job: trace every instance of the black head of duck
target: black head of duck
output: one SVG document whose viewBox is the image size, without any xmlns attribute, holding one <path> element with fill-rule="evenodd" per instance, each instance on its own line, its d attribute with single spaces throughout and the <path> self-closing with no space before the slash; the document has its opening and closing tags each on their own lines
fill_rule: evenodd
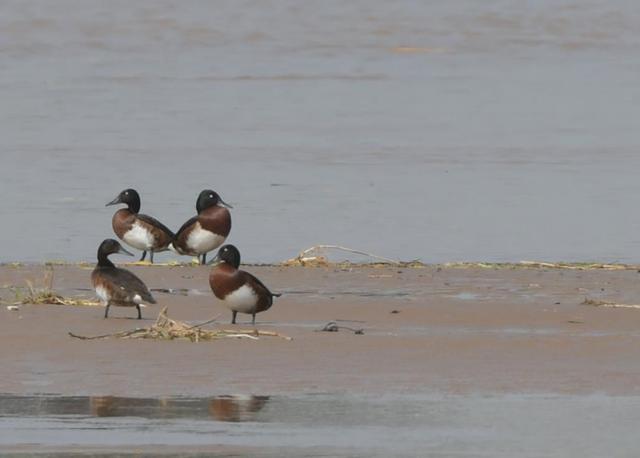
<svg viewBox="0 0 640 458">
<path fill-rule="evenodd" d="M 105 239 L 99 246 L 97 253 L 98 266 L 114 266 L 112 262 L 108 258 L 109 255 L 118 253 L 123 254 L 130 256 L 134 256 L 132 253 L 123 248 L 121 244 L 117 241 L 113 239 Z"/>
<path fill-rule="evenodd" d="M 139 213 L 141 205 L 140 195 L 135 189 L 129 188 L 120 192 L 112 201 L 108 202 L 105 206 L 108 206 L 120 204 L 126 204 L 129 211 L 133 213 Z"/>
<path fill-rule="evenodd" d="M 196 202 L 196 209 L 198 214 L 207 209 L 216 206 L 220 206 L 225 207 L 230 209 L 233 208 L 232 206 L 223 201 L 219 194 L 212 190 L 208 189 L 200 192 Z"/>
</svg>

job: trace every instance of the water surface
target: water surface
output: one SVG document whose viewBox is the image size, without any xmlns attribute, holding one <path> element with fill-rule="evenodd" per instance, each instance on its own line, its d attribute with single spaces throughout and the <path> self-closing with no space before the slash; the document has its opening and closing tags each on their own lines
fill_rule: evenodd
<svg viewBox="0 0 640 458">
<path fill-rule="evenodd" d="M 526 259 L 639 262 L 640 142 L 640 53 L 640 4 L 632 1 L 576 0 L 518 2 L 325 1 L 320 5 L 295 1 L 129 2 L 8 0 L 0 17 L 0 181 L 2 187 L 0 261 L 93 260 L 99 240 L 111 235 L 109 201 L 124 187 L 134 186 L 142 193 L 142 209 L 176 230 L 193 212 L 198 191 L 210 187 L 235 206 L 230 241 L 239 245 L 246 261 L 270 262 L 283 260 L 316 243 L 336 243 L 394 258 L 432 262 L 460 260 L 515 261 Z"/>
<path fill-rule="evenodd" d="M 551 457 L 574 456 L 632 456 L 640 444 L 635 428 L 638 423 L 640 403 L 636 397 L 533 395 L 477 396 L 385 396 L 375 398 L 347 395 L 319 394 L 294 397 L 244 396 L 214 396 L 210 398 L 169 398 L 67 397 L 45 396 L 24 397 L 7 395 L 0 397 L 0 446 L 5 448 L 21 446 L 25 454 L 72 445 L 76 451 L 91 456 L 91 448 L 99 448 L 105 456 L 116 456 L 116 447 L 136 447 L 141 452 L 145 446 L 181 446 L 185 453 L 198 446 L 225 446 L 256 447 L 261 453 L 285 456 L 496 456 Z M 113 455 L 104 452 L 114 448 Z"/>
</svg>

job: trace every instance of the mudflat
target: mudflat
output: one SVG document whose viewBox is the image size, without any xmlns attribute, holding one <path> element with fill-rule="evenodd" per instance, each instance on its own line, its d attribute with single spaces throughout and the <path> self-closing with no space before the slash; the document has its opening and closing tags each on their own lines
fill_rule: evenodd
<svg viewBox="0 0 640 458">
<path fill-rule="evenodd" d="M 583 304 L 585 298 L 627 304 L 640 303 L 640 287 L 638 270 L 573 270 L 540 268 L 354 267 L 313 267 L 245 266 L 274 291 L 283 293 L 270 310 L 258 315 L 256 328 L 292 336 L 290 341 L 274 337 L 262 337 L 258 340 L 229 338 L 206 342 L 105 339 L 88 341 L 71 338 L 68 332 L 88 336 L 107 334 L 152 324 L 161 308 L 167 305 L 169 317 L 195 324 L 219 315 L 211 329 L 251 329 L 250 317 L 240 315 L 240 325 L 229 325 L 231 314 L 213 296 L 208 285 L 209 267 L 129 266 L 153 290 L 159 305 L 143 309 L 143 320 L 135 320 L 135 309 L 113 307 L 110 319 L 104 319 L 102 306 L 20 305 L 18 312 L 2 307 L 0 325 L 1 392 L 21 395 L 44 393 L 79 396 L 110 395 L 137 397 L 162 396 L 206 396 L 239 393 L 279 395 L 333 393 L 366 395 L 477 394 L 597 394 L 634 396 L 640 393 L 640 309 L 600 307 Z M 89 277 L 92 266 L 54 265 L 53 289 L 66 297 L 93 297 Z M 15 289 L 31 282 L 38 286 L 49 268 L 41 265 L 0 266 L 0 296 L 5 304 L 15 300 Z M 319 332 L 331 320 L 344 327 L 337 332 Z M 359 335 L 346 328 L 363 329 Z"/>
</svg>

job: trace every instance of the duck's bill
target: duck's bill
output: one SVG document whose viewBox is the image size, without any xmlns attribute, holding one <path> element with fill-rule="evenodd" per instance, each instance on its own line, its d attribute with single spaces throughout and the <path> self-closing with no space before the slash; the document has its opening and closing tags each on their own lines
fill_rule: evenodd
<svg viewBox="0 0 640 458">
<path fill-rule="evenodd" d="M 120 196 L 118 195 L 116 198 L 106 204 L 105 206 L 109 206 L 114 205 L 121 203 L 122 203 Z"/>
<path fill-rule="evenodd" d="M 207 265 L 215 265 L 220 263 L 221 261 L 219 254 L 216 254 L 208 263 L 207 261 Z"/>
<path fill-rule="evenodd" d="M 123 254 L 130 256 L 135 256 L 134 254 L 128 251 L 121 246 L 118 251 L 118 253 Z"/>
<path fill-rule="evenodd" d="M 219 199 L 220 204 L 221 204 L 226 207 L 230 209 L 234 208 L 229 204 L 225 202 L 221 199 Z"/>
</svg>

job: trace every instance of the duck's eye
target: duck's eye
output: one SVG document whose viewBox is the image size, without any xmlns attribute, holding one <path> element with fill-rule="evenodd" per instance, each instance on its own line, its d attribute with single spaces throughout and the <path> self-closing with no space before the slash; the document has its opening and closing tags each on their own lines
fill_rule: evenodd
<svg viewBox="0 0 640 458">
<path fill-rule="evenodd" d="M 209 197 L 212 198 L 214 197 L 211 193 Z"/>
</svg>

